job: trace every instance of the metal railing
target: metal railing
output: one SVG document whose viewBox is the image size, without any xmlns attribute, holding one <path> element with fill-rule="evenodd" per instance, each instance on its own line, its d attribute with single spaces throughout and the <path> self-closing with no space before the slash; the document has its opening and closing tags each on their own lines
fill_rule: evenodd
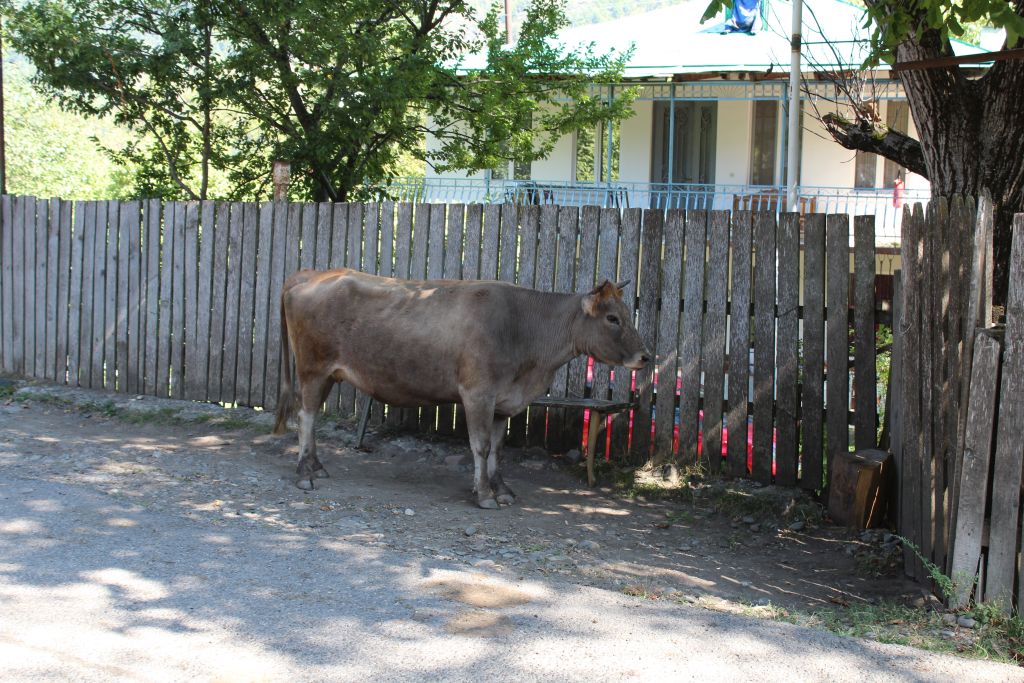
<svg viewBox="0 0 1024 683">
<path fill-rule="evenodd" d="M 505 180 L 477 178 L 429 177 L 425 178 L 400 178 L 379 189 L 380 195 L 398 201 L 441 203 L 484 203 L 553 204 L 569 206 L 593 205 L 608 208 L 661 208 L 773 211 L 788 211 L 785 186 L 619 182 L 605 183 L 532 180 Z M 928 190 L 904 190 L 900 202 L 891 188 L 853 188 L 804 185 L 799 187 L 799 206 L 794 209 L 804 213 L 845 213 L 851 215 L 874 215 L 876 219 L 876 238 L 881 243 L 897 242 L 899 238 L 903 204 L 928 201 L 930 194 Z"/>
</svg>

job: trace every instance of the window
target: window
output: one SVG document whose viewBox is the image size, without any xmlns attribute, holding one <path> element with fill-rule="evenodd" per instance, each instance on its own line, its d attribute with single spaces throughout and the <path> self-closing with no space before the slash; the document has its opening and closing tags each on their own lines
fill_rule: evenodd
<svg viewBox="0 0 1024 683">
<path fill-rule="evenodd" d="M 754 102 L 753 113 L 753 123 L 751 143 L 751 185 L 773 185 L 775 181 L 779 111 L 778 103 L 774 101 L 759 100 Z"/>
<path fill-rule="evenodd" d="M 857 151 L 855 157 L 855 188 L 872 188 L 876 187 L 877 155 L 873 153 Z"/>
<path fill-rule="evenodd" d="M 653 110 L 651 181 L 661 183 L 677 183 L 710 184 L 715 181 L 715 162 L 717 127 L 717 102 L 687 101 L 655 101 Z"/>
<path fill-rule="evenodd" d="M 908 132 L 909 124 L 909 106 L 907 101 L 890 101 L 887 105 L 886 124 L 893 130 L 904 134 Z M 895 162 L 885 159 L 883 170 L 883 186 L 887 188 L 894 187 L 897 176 L 905 179 L 906 169 Z"/>
</svg>

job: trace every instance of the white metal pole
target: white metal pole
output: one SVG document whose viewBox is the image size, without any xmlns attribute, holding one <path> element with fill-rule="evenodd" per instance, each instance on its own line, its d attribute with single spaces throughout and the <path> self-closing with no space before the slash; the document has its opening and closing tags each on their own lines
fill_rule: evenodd
<svg viewBox="0 0 1024 683">
<path fill-rule="evenodd" d="M 799 147 L 800 105 L 800 76 L 801 62 L 802 0 L 793 0 L 792 16 L 791 61 L 789 88 L 789 103 L 787 144 L 787 211 L 797 211 L 800 153 Z"/>
</svg>

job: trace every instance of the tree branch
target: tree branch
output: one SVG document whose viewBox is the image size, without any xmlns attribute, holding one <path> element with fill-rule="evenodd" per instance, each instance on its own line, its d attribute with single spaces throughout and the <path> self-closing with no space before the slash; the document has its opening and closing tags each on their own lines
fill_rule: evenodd
<svg viewBox="0 0 1024 683">
<path fill-rule="evenodd" d="M 822 118 L 822 122 L 834 140 L 847 149 L 874 153 L 892 161 L 927 179 L 929 176 L 920 142 L 904 134 L 888 129 L 884 133 L 876 128 L 864 123 L 852 123 L 833 113 L 827 113 Z"/>
</svg>

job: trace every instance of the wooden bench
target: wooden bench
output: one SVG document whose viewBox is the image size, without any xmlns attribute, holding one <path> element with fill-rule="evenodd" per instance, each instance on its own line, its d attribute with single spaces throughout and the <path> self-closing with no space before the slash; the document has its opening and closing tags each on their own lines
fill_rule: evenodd
<svg viewBox="0 0 1024 683">
<path fill-rule="evenodd" d="M 565 408 L 587 410 L 591 411 L 585 452 L 587 471 L 588 485 L 592 487 L 595 481 L 594 472 L 594 457 L 598 438 L 605 425 L 607 416 L 631 409 L 635 405 L 628 401 L 616 401 L 588 398 L 564 398 L 545 396 L 537 399 L 531 403 L 531 407 L 546 408 Z M 360 400 L 359 415 L 356 439 L 356 448 L 362 447 L 369 418 L 372 401 L 371 397 L 363 395 Z"/>
</svg>

